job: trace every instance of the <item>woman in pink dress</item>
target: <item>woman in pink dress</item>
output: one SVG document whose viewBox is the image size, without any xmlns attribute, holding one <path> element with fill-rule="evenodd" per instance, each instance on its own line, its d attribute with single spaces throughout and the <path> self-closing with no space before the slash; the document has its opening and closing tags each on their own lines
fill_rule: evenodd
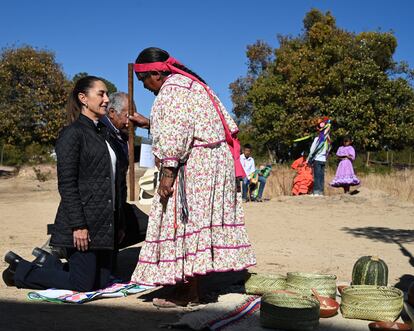
<svg viewBox="0 0 414 331">
<path fill-rule="evenodd" d="M 165 51 L 158 48 L 147 48 L 139 54 L 134 69 L 146 88 L 156 95 L 148 124 L 142 118 L 130 119 L 142 126 L 150 126 L 153 139 L 153 153 L 160 165 L 161 181 L 150 212 L 146 240 L 141 250 L 138 263 L 132 277 L 132 281 L 147 285 L 176 285 L 177 293 L 166 300 L 154 299 L 153 303 L 161 308 L 185 304 L 198 301 L 197 276 L 212 272 L 237 271 L 255 265 L 256 261 L 246 232 L 240 194 L 236 189 L 237 158 L 233 148 L 229 143 L 229 139 L 235 139 L 238 129 L 235 123 L 218 98 L 200 77 L 173 58 Z"/>
<path fill-rule="evenodd" d="M 352 163 L 355 159 L 355 150 L 352 146 L 352 141 L 351 137 L 347 136 L 343 138 L 343 145 L 338 150 L 336 154 L 340 161 L 337 169 L 336 174 L 330 185 L 334 187 L 343 187 L 345 193 L 349 193 L 351 186 L 359 185 L 360 181 L 355 174 Z"/>
</svg>

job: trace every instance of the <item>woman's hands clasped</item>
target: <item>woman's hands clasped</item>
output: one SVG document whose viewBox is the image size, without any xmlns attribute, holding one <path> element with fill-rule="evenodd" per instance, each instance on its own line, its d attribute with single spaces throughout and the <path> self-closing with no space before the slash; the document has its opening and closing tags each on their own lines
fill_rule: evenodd
<svg viewBox="0 0 414 331">
<path fill-rule="evenodd" d="M 175 181 L 176 177 L 175 170 L 171 168 L 162 168 L 161 171 L 161 179 L 159 184 L 158 191 L 157 191 L 160 197 L 160 201 L 163 206 L 164 211 L 166 207 L 169 199 L 173 194 L 174 190 L 173 186 L 174 186 Z"/>
</svg>

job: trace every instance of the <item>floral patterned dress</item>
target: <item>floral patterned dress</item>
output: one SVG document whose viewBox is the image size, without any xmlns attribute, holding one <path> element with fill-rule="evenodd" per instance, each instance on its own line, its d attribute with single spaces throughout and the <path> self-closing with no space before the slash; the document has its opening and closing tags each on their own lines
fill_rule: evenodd
<svg viewBox="0 0 414 331">
<path fill-rule="evenodd" d="M 223 125 L 215 108 L 203 86 L 180 74 L 169 75 L 163 85 L 155 101 L 151 111 L 151 130 L 153 137 L 153 154 L 162 160 L 163 165 L 167 167 L 183 167 L 179 174 L 184 183 L 185 199 L 184 203 L 178 186 L 179 179 L 174 185 L 174 194 L 168 201 L 167 208 L 163 211 L 158 194 L 155 195 L 149 216 L 149 221 L 146 239 L 141 251 L 138 263 L 132 277 L 132 281 L 147 285 L 170 285 L 185 281 L 187 277 L 206 274 L 210 272 L 220 272 L 245 269 L 256 264 L 255 257 L 246 232 L 240 194 L 236 189 L 233 157 L 225 141 Z M 213 93 L 231 131 L 236 132 L 238 128 L 219 100 Z M 184 209 L 185 201 L 187 205 L 188 216 L 184 217 Z"/>
</svg>

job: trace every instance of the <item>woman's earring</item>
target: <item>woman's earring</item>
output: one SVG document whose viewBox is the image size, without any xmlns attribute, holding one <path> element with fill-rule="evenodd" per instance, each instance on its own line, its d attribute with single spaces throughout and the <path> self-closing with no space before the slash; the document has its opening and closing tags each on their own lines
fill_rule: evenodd
<svg viewBox="0 0 414 331">
<path fill-rule="evenodd" d="M 84 107 L 88 108 L 88 104 L 87 103 L 83 105 L 86 106 Z"/>
</svg>

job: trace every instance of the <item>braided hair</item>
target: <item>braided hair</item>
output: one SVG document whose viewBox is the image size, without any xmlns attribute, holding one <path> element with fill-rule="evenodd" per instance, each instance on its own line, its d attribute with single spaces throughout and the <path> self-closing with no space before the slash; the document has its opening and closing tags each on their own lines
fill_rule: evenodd
<svg viewBox="0 0 414 331">
<path fill-rule="evenodd" d="M 140 52 L 138 56 L 135 61 L 136 64 L 150 63 L 157 62 L 165 62 L 170 56 L 168 52 L 159 48 L 153 47 L 149 47 Z M 207 83 L 198 75 L 185 66 L 181 64 L 176 63 L 172 65 L 179 69 L 186 72 L 195 77 L 205 84 Z M 172 72 L 167 71 L 160 73 L 165 76 L 168 76 Z M 146 75 L 150 75 L 150 72 L 142 74 Z"/>
</svg>

